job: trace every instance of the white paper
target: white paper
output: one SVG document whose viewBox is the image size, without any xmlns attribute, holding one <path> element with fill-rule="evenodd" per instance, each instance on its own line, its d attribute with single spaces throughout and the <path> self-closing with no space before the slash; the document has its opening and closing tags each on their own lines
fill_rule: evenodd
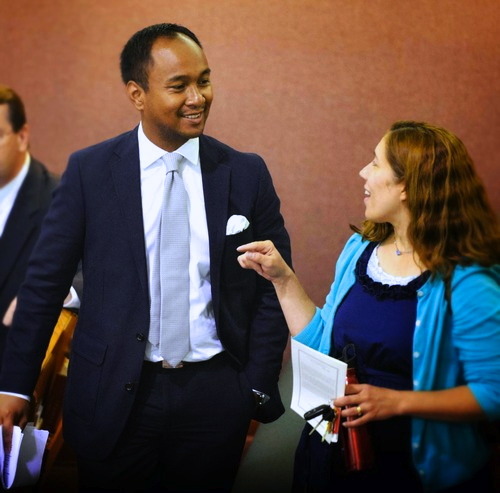
<svg viewBox="0 0 500 493">
<path fill-rule="evenodd" d="M 49 433 L 47 430 L 40 430 L 34 427 L 32 423 L 28 423 L 22 431 L 19 426 L 15 426 L 13 430 L 12 445 L 10 452 L 6 453 L 3 446 L 3 439 L 0 439 L 0 476 L 1 481 L 4 488 L 8 489 L 12 487 L 24 486 L 36 484 L 39 478 L 43 459 L 44 452 Z M 2 433 L 2 427 L 0 424 L 0 438 Z"/>
<path fill-rule="evenodd" d="M 339 360 L 324 354 L 292 339 L 291 344 L 291 352 L 293 376 L 293 387 L 291 409 L 303 417 L 306 412 L 321 405 L 328 404 L 332 405 L 333 400 L 345 394 L 345 387 L 347 364 Z M 326 421 L 324 421 L 315 429 L 329 443 L 337 441 L 337 437 L 332 434 L 326 432 Z M 320 417 L 308 421 L 314 427 L 321 421 Z"/>
</svg>

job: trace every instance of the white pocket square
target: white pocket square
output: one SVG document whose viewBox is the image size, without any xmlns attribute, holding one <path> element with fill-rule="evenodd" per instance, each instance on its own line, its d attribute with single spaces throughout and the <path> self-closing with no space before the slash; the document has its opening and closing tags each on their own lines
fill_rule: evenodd
<svg viewBox="0 0 500 493">
<path fill-rule="evenodd" d="M 226 235 L 233 235 L 241 232 L 248 228 L 249 224 L 250 224 L 246 217 L 239 215 L 232 215 L 228 220 L 226 228 Z"/>
</svg>

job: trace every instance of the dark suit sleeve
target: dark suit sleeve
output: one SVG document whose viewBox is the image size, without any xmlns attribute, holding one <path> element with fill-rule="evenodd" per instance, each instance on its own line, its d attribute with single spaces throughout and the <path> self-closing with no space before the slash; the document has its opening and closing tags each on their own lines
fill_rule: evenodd
<svg viewBox="0 0 500 493">
<path fill-rule="evenodd" d="M 278 391 L 277 384 L 282 363 L 283 353 L 288 340 L 288 329 L 272 283 L 256 274 L 256 294 L 254 308 L 249 337 L 249 345 L 248 362 L 245 371 L 252 387 L 271 396 L 270 402 L 257 408 L 255 418 L 263 422 L 272 421 L 284 411 Z M 277 195 L 269 172 L 266 166 L 262 166 L 260 175 L 257 195 L 252 220 L 253 236 L 255 241 L 262 240 L 271 240 L 289 265 L 292 266 L 290 240 L 280 210 L 280 201 Z"/>
</svg>

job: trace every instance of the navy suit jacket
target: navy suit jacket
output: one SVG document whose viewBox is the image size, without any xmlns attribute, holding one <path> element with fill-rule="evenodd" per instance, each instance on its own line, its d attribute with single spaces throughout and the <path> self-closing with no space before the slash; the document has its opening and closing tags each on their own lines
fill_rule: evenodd
<svg viewBox="0 0 500 493">
<path fill-rule="evenodd" d="M 143 361 L 149 326 L 149 294 L 142 212 L 137 129 L 73 154 L 55 195 L 29 266 L 27 280 L 20 293 L 18 305 L 0 377 L 0 388 L 7 391 L 30 394 L 35 384 L 40 364 L 63 301 L 81 258 L 84 283 L 78 322 L 73 339 L 64 410 L 64 437 L 79 455 L 91 457 L 104 457 L 112 449 L 124 427 L 135 397 Z M 288 337 L 288 331 L 272 285 L 252 271 L 242 269 L 237 262 L 236 246 L 253 240 L 272 239 L 286 260 L 290 262 L 290 243 L 280 211 L 280 204 L 264 161 L 258 155 L 239 152 L 207 136 L 200 136 L 200 158 L 209 237 L 212 295 L 217 331 L 224 348 L 247 378 L 249 386 L 269 394 L 272 400 L 260 408 L 255 418 L 264 422 L 276 419 L 284 412 L 277 385 L 284 350 Z M 244 215 L 251 222 L 248 229 L 234 236 L 226 236 L 227 219 L 234 214 Z"/>
<path fill-rule="evenodd" d="M 8 218 L 0 241 L 0 365 L 2 358 L 3 350 L 8 329 L 1 322 L 8 307 L 17 294 L 26 272 L 29 257 L 40 232 L 42 221 L 49 207 L 52 197 L 52 193 L 58 182 L 58 178 L 50 173 L 44 165 L 32 157 L 29 169 L 24 181 L 19 191 Z"/>
</svg>

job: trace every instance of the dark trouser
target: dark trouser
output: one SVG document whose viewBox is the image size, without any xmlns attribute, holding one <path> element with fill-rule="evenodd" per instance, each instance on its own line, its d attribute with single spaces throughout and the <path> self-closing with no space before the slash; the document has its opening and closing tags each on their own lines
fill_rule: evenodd
<svg viewBox="0 0 500 493">
<path fill-rule="evenodd" d="M 179 369 L 158 369 L 157 365 L 145 363 L 135 404 L 127 425 L 112 455 L 101 461 L 78 459 L 80 491 L 102 491 L 111 490 L 127 492 L 197 491 L 230 491 L 236 474 L 255 403 L 252 391 L 244 375 L 236 370 L 230 363 L 228 357 L 223 353 L 206 362 L 191 364 Z"/>
</svg>

